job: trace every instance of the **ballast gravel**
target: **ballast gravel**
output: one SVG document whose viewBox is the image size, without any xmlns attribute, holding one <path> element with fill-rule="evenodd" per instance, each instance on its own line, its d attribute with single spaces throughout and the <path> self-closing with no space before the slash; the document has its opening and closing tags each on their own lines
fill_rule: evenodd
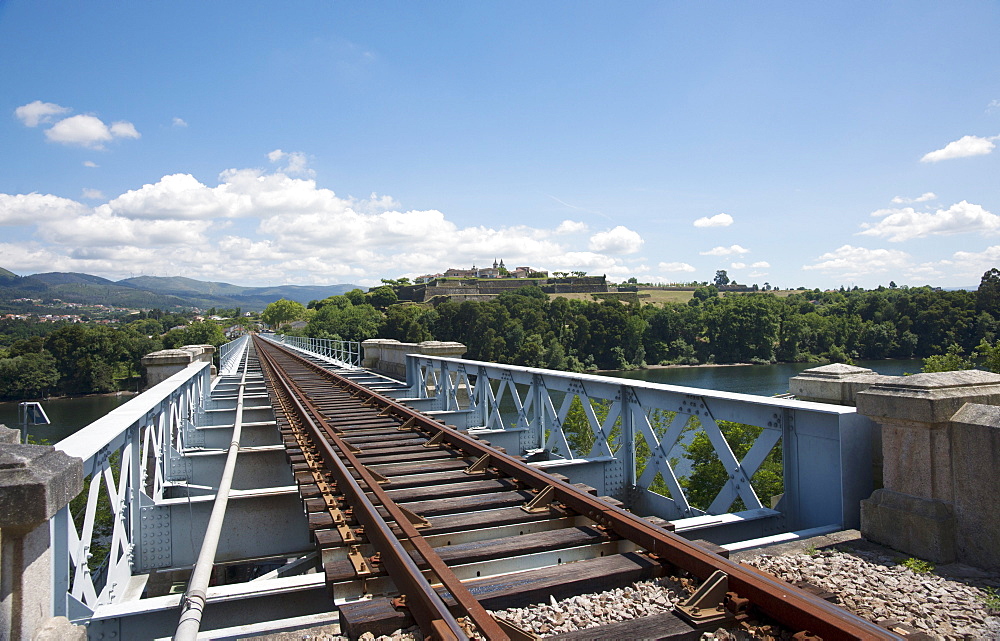
<svg viewBox="0 0 1000 641">
<path fill-rule="evenodd" d="M 679 587 L 671 578 L 658 581 L 648 581 L 638 582 L 630 586 L 605 592 L 576 596 L 560 601 L 550 597 L 550 603 L 520 608 L 513 608 L 491 612 L 494 616 L 541 636 L 549 636 L 670 611 L 681 597 Z"/>
<path fill-rule="evenodd" d="M 888 620 L 898 622 L 939 639 L 1000 639 L 1000 612 L 991 612 L 987 604 L 990 600 L 988 589 L 997 589 L 999 577 L 986 575 L 958 580 L 928 572 L 918 573 L 899 563 L 900 559 L 876 552 L 824 550 L 810 553 L 775 556 L 763 554 L 743 559 L 747 563 L 792 583 L 805 580 L 838 596 L 840 606 L 866 619 L 878 623 Z"/>
<path fill-rule="evenodd" d="M 835 603 L 874 623 L 894 622 L 942 641 L 974 639 L 1000 639 L 1000 605 L 989 590 L 1000 590 L 1000 576 L 972 571 L 972 576 L 952 577 L 943 568 L 940 574 L 916 572 L 900 563 L 900 558 L 873 551 L 827 549 L 779 555 L 761 554 L 743 557 L 742 561 L 792 583 L 804 581 L 836 595 Z M 583 595 L 526 607 L 494 611 L 493 615 L 540 636 L 551 636 L 670 611 L 686 594 L 681 585 L 669 577 L 655 581 L 646 581 L 606 592 Z M 702 635 L 703 641 L 739 641 L 755 638 L 742 630 L 720 630 Z M 361 635 L 365 641 L 408 641 L 419 637 L 419 629 L 413 628 L 387 636 Z"/>
</svg>

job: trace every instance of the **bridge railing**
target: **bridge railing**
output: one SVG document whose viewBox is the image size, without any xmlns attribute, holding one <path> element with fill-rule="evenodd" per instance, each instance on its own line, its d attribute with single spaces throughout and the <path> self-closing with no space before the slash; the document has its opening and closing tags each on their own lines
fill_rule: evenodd
<svg viewBox="0 0 1000 641">
<path fill-rule="evenodd" d="M 361 347 L 359 342 L 305 337 L 289 336 L 277 334 L 273 335 L 268 334 L 262 337 L 278 343 L 302 350 L 311 352 L 338 362 L 342 366 L 358 369 L 361 365 Z"/>
<path fill-rule="evenodd" d="M 450 415 L 445 419 L 546 468 L 597 488 L 600 493 L 620 499 L 633 511 L 674 521 L 678 528 L 708 528 L 725 522 L 736 541 L 805 529 L 859 527 L 859 502 L 872 492 L 872 422 L 849 407 L 651 383 L 632 380 L 441 357 L 407 355 L 407 383 L 418 408 Z"/>
<path fill-rule="evenodd" d="M 229 375 L 234 373 L 240 364 L 242 355 L 245 351 L 250 340 L 250 335 L 244 335 L 219 347 L 219 368 L 218 370 L 220 375 Z"/>
<path fill-rule="evenodd" d="M 211 385 L 210 363 L 196 362 L 57 444 L 55 448 L 83 460 L 84 490 L 70 505 L 57 512 L 50 522 L 53 554 L 53 599 L 55 616 L 66 616 L 73 620 L 88 619 L 97 607 L 114 603 L 126 593 L 133 571 L 152 566 L 164 534 L 152 524 L 143 522 L 145 508 L 163 496 L 163 489 L 185 464 L 179 453 L 184 450 L 184 437 L 193 431 L 208 405 Z"/>
</svg>

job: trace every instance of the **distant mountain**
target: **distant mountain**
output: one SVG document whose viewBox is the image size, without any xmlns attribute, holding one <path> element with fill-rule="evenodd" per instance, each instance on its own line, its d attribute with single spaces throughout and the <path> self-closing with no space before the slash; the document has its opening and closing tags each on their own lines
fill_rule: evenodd
<svg viewBox="0 0 1000 641">
<path fill-rule="evenodd" d="M 189 307 L 206 308 L 215 307 L 230 308 L 239 307 L 247 311 L 260 310 L 270 303 L 281 298 L 298 301 L 303 304 L 346 292 L 359 286 L 348 284 L 326 286 L 300 286 L 288 285 L 268 287 L 245 287 L 219 282 L 208 282 L 182 277 L 163 277 L 143 276 L 114 281 L 88 274 L 55 272 L 21 277 L 0 267 L 0 304 L 19 298 L 57 298 L 66 302 L 100 304 L 122 307 L 162 308 Z"/>
</svg>

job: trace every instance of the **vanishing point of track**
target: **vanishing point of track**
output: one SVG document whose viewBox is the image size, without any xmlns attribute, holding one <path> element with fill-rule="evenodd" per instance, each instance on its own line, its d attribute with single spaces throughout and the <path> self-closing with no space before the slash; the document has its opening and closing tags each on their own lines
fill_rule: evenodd
<svg viewBox="0 0 1000 641">
<path fill-rule="evenodd" d="M 465 639 L 472 624 L 487 639 L 525 638 L 523 632 L 493 618 L 486 610 L 520 606 L 624 585 L 638 580 L 682 574 L 702 583 L 700 590 L 677 613 L 677 633 L 725 626 L 762 615 L 798 632 L 797 639 L 858 639 L 897 638 L 887 631 L 769 575 L 731 561 L 597 497 L 559 477 L 541 471 L 471 435 L 448 426 L 270 342 L 253 337 L 283 439 L 322 559 L 330 594 L 342 601 L 370 594 L 341 606 L 342 624 L 381 621 L 390 628 L 418 624 L 424 637 Z M 661 634 L 669 639 L 669 625 L 661 624 Z"/>
</svg>

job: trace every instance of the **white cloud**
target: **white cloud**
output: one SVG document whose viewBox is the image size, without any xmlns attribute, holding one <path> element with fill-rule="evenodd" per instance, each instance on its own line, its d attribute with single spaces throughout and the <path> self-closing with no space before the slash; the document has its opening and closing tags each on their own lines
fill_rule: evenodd
<svg viewBox="0 0 1000 641">
<path fill-rule="evenodd" d="M 607 252 L 617 254 L 631 254 L 640 250 L 644 241 L 638 233 L 623 226 L 618 226 L 610 230 L 594 234 L 590 239 L 589 249 L 599 252 Z"/>
<path fill-rule="evenodd" d="M 46 240 L 70 247 L 77 251 L 84 247 L 105 247 L 128 246 L 139 248 L 174 246 L 202 246 L 206 241 L 205 233 L 212 223 L 208 221 L 186 220 L 131 220 L 111 214 L 105 206 L 100 206 L 93 213 L 63 220 L 57 225 L 47 225 L 39 229 L 39 235 Z"/>
<path fill-rule="evenodd" d="M 900 250 L 872 249 L 844 245 L 834 251 L 826 253 L 820 256 L 817 263 L 803 266 L 803 270 L 815 270 L 847 277 L 854 277 L 883 272 L 890 270 L 899 271 L 907 267 L 910 262 L 910 255 Z"/>
<path fill-rule="evenodd" d="M 177 127 L 183 128 L 188 126 L 188 123 L 184 120 L 178 117 L 172 117 L 172 126 Z"/>
<path fill-rule="evenodd" d="M 927 192 L 916 198 L 909 198 L 898 196 L 894 197 L 890 202 L 897 204 L 906 204 L 927 202 L 928 201 L 937 199 L 936 193 L 931 192 Z"/>
<path fill-rule="evenodd" d="M 660 262 L 657 267 L 665 273 L 680 273 L 678 272 L 688 273 L 696 271 L 695 267 L 689 264 L 682 262 Z"/>
<path fill-rule="evenodd" d="M 959 139 L 949 143 L 943 148 L 927 153 L 921 158 L 921 162 L 938 162 L 944 160 L 990 154 L 996 146 L 992 141 L 997 138 L 985 138 L 972 135 L 966 135 Z"/>
<path fill-rule="evenodd" d="M 693 225 L 696 227 L 726 227 L 733 224 L 734 220 L 729 214 L 721 213 L 710 217 L 703 217 L 694 221 Z"/>
<path fill-rule="evenodd" d="M 34 193 L 13 195 L 0 193 L 0 225 L 21 225 L 68 219 L 85 212 L 87 208 L 82 204 L 72 200 L 48 194 L 40 194 Z"/>
<path fill-rule="evenodd" d="M 883 217 L 878 223 L 863 223 L 860 235 L 884 237 L 893 242 L 898 242 L 935 235 L 951 235 L 961 233 L 973 233 L 990 234 L 1000 231 L 1000 217 L 986 210 L 981 206 L 963 200 L 945 210 L 940 209 L 934 212 L 917 212 L 912 207 L 879 210 L 872 213 L 872 217 Z"/>
<path fill-rule="evenodd" d="M 966 284 L 977 284 L 983 273 L 994 267 L 1000 265 L 1000 245 L 993 245 L 980 252 L 957 251 L 953 256 L 954 261 L 941 261 L 941 263 L 951 266 L 955 276 L 968 279 Z"/>
<path fill-rule="evenodd" d="M 137 139 L 141 137 L 139 133 L 131 122 L 123 121 L 115 121 L 110 128 L 110 133 L 117 138 L 128 138 Z"/>
<path fill-rule="evenodd" d="M 35 127 L 41 124 L 51 122 L 54 116 L 70 113 L 71 109 L 52 103 L 47 103 L 37 100 L 33 102 L 19 107 L 15 109 L 15 115 L 26 127 Z"/>
<path fill-rule="evenodd" d="M 561 222 L 558 226 L 555 231 L 556 234 L 561 235 L 585 232 L 589 229 L 587 223 L 567 219 Z"/>
<path fill-rule="evenodd" d="M 90 168 L 95 168 L 100 166 L 98 165 L 92 161 L 83 161 L 83 166 Z"/>
<path fill-rule="evenodd" d="M 713 256 L 719 256 L 740 255 L 745 254 L 751 251 L 737 244 L 735 244 L 728 247 L 718 246 L 710 250 L 704 252 L 700 252 L 700 255 Z"/>
<path fill-rule="evenodd" d="M 82 191 L 82 197 L 85 199 L 104 199 L 105 197 L 102 191 L 96 189 L 84 188 Z"/>
<path fill-rule="evenodd" d="M 91 206 L 52 195 L 36 194 L 18 195 L 0 194 L 0 224 L 15 225 L 34 224 L 39 243 L 17 264 L 19 270 L 52 271 L 82 271 L 116 279 L 136 273 L 185 276 L 218 280 L 218 273 L 238 274 L 243 284 L 316 284 L 342 282 L 376 284 L 381 276 L 438 272 L 450 267 L 467 267 L 501 258 L 510 266 L 529 265 L 536 268 L 628 277 L 634 270 L 616 255 L 636 249 L 643 243 L 638 234 L 621 226 L 590 238 L 573 235 L 587 230 L 584 224 L 567 220 L 554 227 L 508 226 L 459 226 L 438 210 L 405 210 L 390 196 L 373 194 L 367 199 L 342 198 L 311 180 L 253 169 L 229 169 L 221 172 L 216 183 L 208 185 L 188 174 L 171 174 Z M 687 273 L 695 269 L 683 262 L 663 266 Z M 98 198 L 98 192 L 87 191 L 83 198 Z"/>
<path fill-rule="evenodd" d="M 751 267 L 753 268 L 764 269 L 772 267 L 768 262 L 764 261 L 759 261 L 751 264 Z"/>
<path fill-rule="evenodd" d="M 992 100 L 987 107 L 986 113 L 991 113 L 996 110 L 1000 109 L 1000 100 Z"/>
<path fill-rule="evenodd" d="M 287 161 L 285 166 L 281 170 L 283 173 L 294 176 L 315 177 L 315 171 L 308 167 L 308 160 L 306 155 L 302 152 L 284 152 L 280 148 L 268 153 L 269 160 L 273 163 L 277 163 L 283 160 Z"/>
<path fill-rule="evenodd" d="M 729 266 L 733 269 L 743 269 L 746 267 L 746 263 L 740 262 L 734 262 Z"/>
<path fill-rule="evenodd" d="M 46 137 L 51 141 L 69 145 L 77 145 L 97 149 L 103 149 L 103 144 L 117 138 L 139 138 L 140 134 L 131 123 L 123 121 L 114 122 L 110 128 L 101 120 L 95 116 L 82 114 L 62 119 L 45 132 Z"/>
</svg>

